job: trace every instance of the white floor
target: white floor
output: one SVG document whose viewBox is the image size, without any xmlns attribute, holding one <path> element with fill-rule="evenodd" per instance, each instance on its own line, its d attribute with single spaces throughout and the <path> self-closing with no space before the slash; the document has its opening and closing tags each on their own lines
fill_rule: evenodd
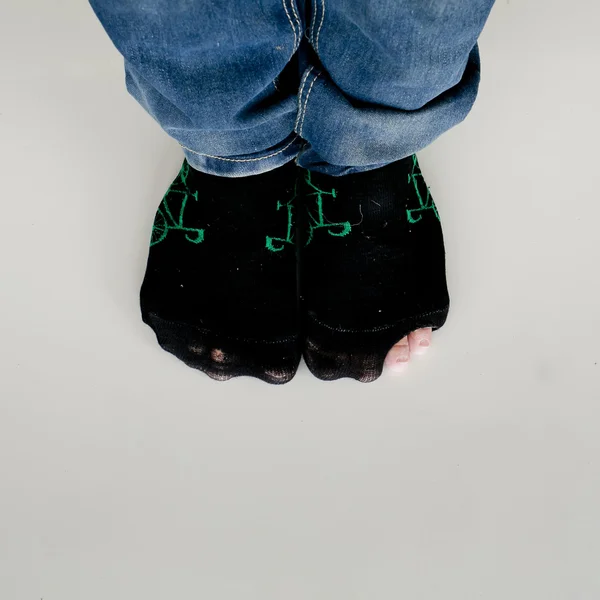
<svg viewBox="0 0 600 600">
<path fill-rule="evenodd" d="M 125 93 L 121 61 L 85 1 L 3 0 L 0 10 L 0 508 L 0 599 L 5 600 L 400 600 L 597 600 L 600 596 L 600 363 L 599 116 L 600 5 L 589 0 L 499 0 L 481 42 L 484 74 L 480 98 L 470 118 L 422 154 L 422 163 L 444 220 L 453 308 L 447 325 L 435 335 L 431 355 L 415 360 L 406 376 L 365 385 L 349 381 L 326 384 L 313 379 L 304 366 L 291 384 L 277 388 L 249 379 L 215 383 L 161 351 L 138 315 L 138 294 L 154 210 L 182 160 L 177 147 Z"/>
</svg>

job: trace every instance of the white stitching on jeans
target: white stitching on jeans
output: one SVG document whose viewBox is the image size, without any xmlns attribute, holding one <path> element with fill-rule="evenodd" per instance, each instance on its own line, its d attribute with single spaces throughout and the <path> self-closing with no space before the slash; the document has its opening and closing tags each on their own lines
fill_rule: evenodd
<svg viewBox="0 0 600 600">
<path fill-rule="evenodd" d="M 302 119 L 302 121 L 300 125 L 300 130 L 298 133 L 302 136 L 304 120 L 305 118 L 307 106 L 309 98 L 310 95 L 315 82 L 321 74 L 321 72 L 319 72 L 315 77 L 312 82 L 308 92 L 306 98 L 304 105 L 304 109 Z"/>
<path fill-rule="evenodd" d="M 293 12 L 295 18 L 298 25 L 298 32 L 300 41 L 298 44 L 298 46 L 301 41 L 302 37 L 302 24 L 297 11 L 296 8 L 296 0 L 290 0 L 290 2 Z"/>
<path fill-rule="evenodd" d="M 182 148 L 196 155 L 219 160 L 231 162 L 253 162 L 267 159 L 277 155 L 283 152 L 293 144 L 299 136 L 297 134 L 285 147 L 276 152 L 266 156 L 257 158 L 247 159 L 233 159 L 229 158 L 210 155 L 197 152 L 183 145 L 181 145 Z"/>
<path fill-rule="evenodd" d="M 282 0 L 282 3 L 289 22 L 292 28 L 294 36 L 294 41 L 293 52 L 297 51 L 296 50 L 298 39 L 297 35 L 296 28 L 293 22 L 287 7 L 285 0 Z"/>
<path fill-rule="evenodd" d="M 316 44 L 315 49 L 318 54 L 319 48 L 319 39 L 324 20 L 325 12 L 325 0 L 322 0 L 322 10 L 320 26 L 319 27 L 316 38 Z"/>
<path fill-rule="evenodd" d="M 309 30 L 309 40 L 311 40 L 314 47 L 314 37 L 316 21 L 317 10 L 318 8 L 317 0 L 312 0 L 313 8 Z"/>
<path fill-rule="evenodd" d="M 311 72 L 312 72 L 314 68 L 312 65 L 305 74 L 300 87 L 298 98 L 299 108 L 297 117 L 294 129 L 298 132 L 298 127 L 302 114 L 302 95 L 304 90 L 305 84 Z"/>
</svg>

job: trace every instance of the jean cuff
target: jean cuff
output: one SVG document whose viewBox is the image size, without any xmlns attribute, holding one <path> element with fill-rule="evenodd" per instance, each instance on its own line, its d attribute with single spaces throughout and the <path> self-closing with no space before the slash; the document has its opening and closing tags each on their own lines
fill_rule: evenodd
<svg viewBox="0 0 600 600">
<path fill-rule="evenodd" d="M 294 132 L 281 143 L 267 150 L 255 154 L 226 157 L 214 156 L 200 153 L 186 146 L 182 146 L 186 158 L 191 167 L 201 172 L 224 177 L 242 177 L 260 174 L 277 168 L 294 159 L 299 153 L 304 143 L 303 139 Z"/>
</svg>

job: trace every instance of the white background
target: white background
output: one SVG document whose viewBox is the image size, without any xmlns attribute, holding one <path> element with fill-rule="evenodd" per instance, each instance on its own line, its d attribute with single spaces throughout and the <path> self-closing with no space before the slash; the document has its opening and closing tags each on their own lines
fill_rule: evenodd
<svg viewBox="0 0 600 600">
<path fill-rule="evenodd" d="M 469 119 L 422 153 L 421 160 L 445 226 L 452 308 L 446 327 L 436 333 L 430 354 L 414 361 L 406 375 L 366 385 L 347 380 L 328 384 L 315 380 L 303 366 L 292 384 L 277 388 L 248 378 L 217 384 L 162 351 L 139 317 L 138 296 L 155 209 L 181 163 L 180 150 L 125 92 L 121 60 L 85 1 L 1 0 L 0 17 L 0 592 L 1 600 L 399 600 L 597 600 L 600 596 L 600 305 L 599 261 L 600 4 L 589 0 L 498 0 L 482 39 L 483 79 L 479 101 Z"/>
</svg>

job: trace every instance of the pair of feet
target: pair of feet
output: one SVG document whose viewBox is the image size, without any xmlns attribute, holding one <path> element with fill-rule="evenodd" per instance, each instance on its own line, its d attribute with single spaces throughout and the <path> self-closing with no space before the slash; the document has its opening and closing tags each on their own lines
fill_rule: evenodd
<svg viewBox="0 0 600 600">
<path fill-rule="evenodd" d="M 444 246 L 438 213 L 414 156 L 372 171 L 336 177 L 300 169 L 292 162 L 267 173 L 240 178 L 225 178 L 198 172 L 185 163 L 160 205 L 154 223 L 147 269 L 141 291 L 142 319 L 154 329 L 161 346 L 189 365 L 220 381 L 247 374 L 272 383 L 285 383 L 293 378 L 302 355 L 314 376 L 326 380 L 348 377 L 367 382 L 378 378 L 386 364 L 395 372 L 403 371 L 411 354 L 422 354 L 430 344 L 431 332 L 445 323 L 449 302 L 446 285 Z"/>
</svg>

